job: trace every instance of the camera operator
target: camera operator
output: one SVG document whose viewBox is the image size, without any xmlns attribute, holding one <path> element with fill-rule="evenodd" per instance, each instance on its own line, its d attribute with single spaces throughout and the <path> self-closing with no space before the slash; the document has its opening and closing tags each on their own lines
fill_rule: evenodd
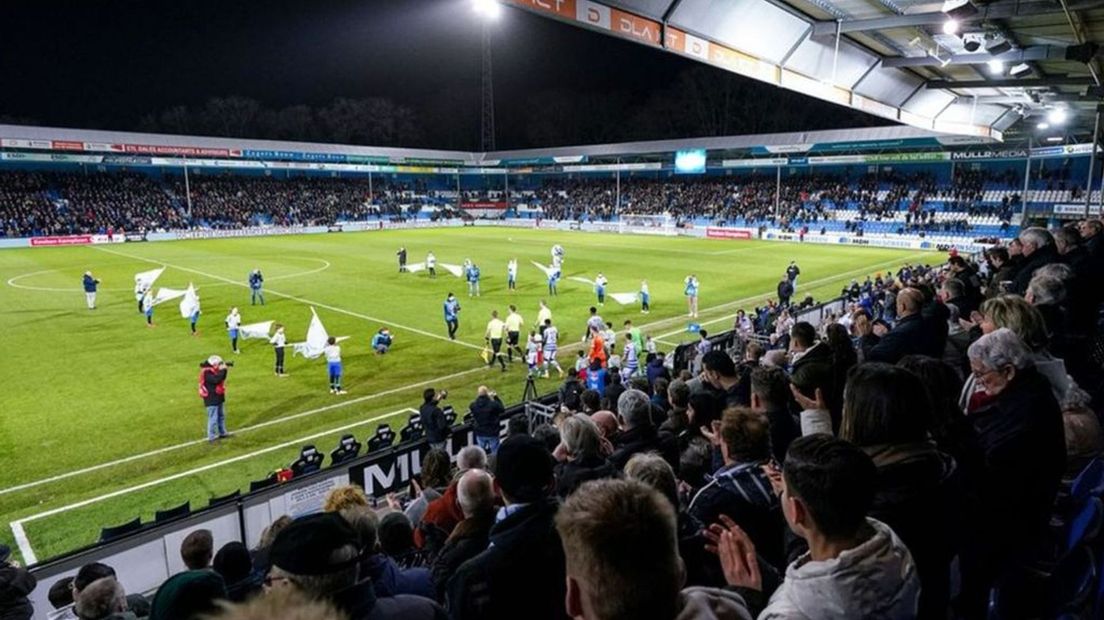
<svg viewBox="0 0 1104 620">
<path fill-rule="evenodd" d="M 232 435 L 226 431 L 225 420 L 225 382 L 229 367 L 233 366 L 233 362 L 224 362 L 220 356 L 214 354 L 200 364 L 199 383 L 198 390 L 206 408 L 207 418 L 207 438 L 209 443 L 213 443 L 219 439 L 226 438 Z"/>
<path fill-rule="evenodd" d="M 423 394 L 424 402 L 419 410 L 420 418 L 424 427 L 430 449 L 444 449 L 446 441 L 451 431 L 450 427 L 443 411 L 438 404 L 447 397 L 447 391 L 438 392 L 432 388 L 427 388 Z"/>
</svg>

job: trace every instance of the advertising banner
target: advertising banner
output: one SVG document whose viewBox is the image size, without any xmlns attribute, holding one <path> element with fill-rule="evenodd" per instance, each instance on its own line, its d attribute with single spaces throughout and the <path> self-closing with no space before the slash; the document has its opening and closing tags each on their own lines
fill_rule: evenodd
<svg viewBox="0 0 1104 620">
<path fill-rule="evenodd" d="M 33 247 L 80 245 L 91 244 L 95 242 L 92 235 L 68 235 L 64 236 L 52 236 L 32 237 L 29 244 Z"/>
<path fill-rule="evenodd" d="M 1067 215 L 1080 216 L 1085 214 L 1085 203 L 1077 204 L 1057 204 L 1053 206 L 1053 213 L 1057 215 Z M 1099 215 L 1101 212 L 1101 206 L 1098 204 L 1090 204 L 1088 211 L 1089 215 Z"/>
<path fill-rule="evenodd" d="M 753 238 L 753 234 L 751 230 L 747 229 L 727 228 L 719 227 L 706 227 L 706 238 L 717 239 L 749 240 Z"/>
</svg>

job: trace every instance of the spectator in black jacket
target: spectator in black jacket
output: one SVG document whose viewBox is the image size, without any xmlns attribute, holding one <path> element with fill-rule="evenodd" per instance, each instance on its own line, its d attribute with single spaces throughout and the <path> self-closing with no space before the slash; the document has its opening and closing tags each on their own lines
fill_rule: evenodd
<svg viewBox="0 0 1104 620">
<path fill-rule="evenodd" d="M 513 619 L 522 616 L 531 620 L 561 620 L 565 618 L 565 573 L 563 549 L 554 525 L 558 504 L 551 494 L 554 486 L 553 459 L 541 442 L 527 436 L 512 436 L 503 441 L 498 452 L 495 467 L 495 485 L 505 503 L 490 531 L 490 547 L 461 565 L 447 584 L 449 613 L 453 620 L 479 619 L 484 620 Z"/>
<path fill-rule="evenodd" d="M 618 470 L 609 463 L 602 453 L 601 435 L 595 423 L 585 414 L 573 414 L 562 421 L 560 428 L 563 450 L 568 459 L 556 465 L 556 493 L 562 499 L 569 495 L 583 483 L 592 480 L 618 476 Z"/>
<path fill-rule="evenodd" d="M 790 391 L 790 382 L 783 369 L 767 367 L 758 367 L 753 370 L 750 377 L 751 389 L 751 409 L 766 416 L 769 422 L 772 455 L 779 463 L 784 462 L 786 452 L 791 442 L 801 435 L 799 424 L 789 409 Z"/>
<path fill-rule="evenodd" d="M 425 430 L 425 435 L 431 449 L 445 449 L 445 443 L 452 431 L 442 410 L 438 403 L 447 397 L 447 391 L 438 392 L 433 388 L 427 388 L 423 393 L 423 403 L 419 410 L 419 416 Z"/>
<path fill-rule="evenodd" d="M 209 443 L 213 443 L 218 440 L 230 436 L 225 426 L 225 383 L 229 365 L 220 356 L 212 355 L 207 360 L 200 364 L 199 387 L 199 394 L 203 400 L 207 415 L 207 438 Z"/>
<path fill-rule="evenodd" d="M 504 405 L 496 392 L 490 390 L 485 386 L 479 386 L 476 399 L 470 404 L 470 411 L 473 417 L 474 427 L 474 434 L 476 442 L 487 454 L 494 454 L 499 446 L 501 429 L 500 420 L 505 411 Z"/>
<path fill-rule="evenodd" d="M 784 308 L 789 306 L 791 298 L 794 292 L 793 285 L 788 278 L 784 277 L 777 285 L 777 294 L 780 307 Z"/>
<path fill-rule="evenodd" d="M 651 403 L 647 395 L 639 390 L 631 389 L 625 391 L 619 398 L 617 404 L 618 417 L 621 431 L 614 442 L 614 451 L 608 460 L 618 470 L 622 470 L 627 462 L 635 453 L 656 451 L 677 470 L 679 458 L 677 441 L 672 435 L 658 432 L 651 419 Z"/>
<path fill-rule="evenodd" d="M 929 347 L 926 341 L 929 335 L 925 328 L 921 311 L 923 307 L 923 294 L 916 288 L 906 288 L 897 295 L 896 306 L 898 319 L 892 330 L 882 334 L 879 343 L 871 348 L 866 361 L 876 361 L 894 364 L 908 354 L 925 354 Z M 880 330 L 876 325 L 875 334 Z"/>
<path fill-rule="evenodd" d="M 1047 526 L 1066 460 L 1066 451 L 1062 415 L 1047 379 L 1036 370 L 1028 348 L 1018 336 L 1008 328 L 1001 328 L 982 336 L 968 351 L 972 371 L 981 389 L 969 396 L 967 412 L 977 431 L 984 457 L 984 476 L 980 487 L 978 527 L 969 534 L 963 554 L 963 596 L 961 612 L 977 614 L 984 608 L 985 598 L 993 582 L 1002 575 L 1038 558 L 1047 536 Z"/>
<path fill-rule="evenodd" d="M 444 602 L 446 594 L 446 587 L 449 579 L 463 563 L 483 552 L 488 547 L 490 531 L 495 521 L 495 498 L 492 479 L 488 472 L 480 469 L 472 469 L 462 474 L 457 483 L 457 498 L 464 518 L 453 530 L 432 563 L 432 576 L 438 600 Z"/>
<path fill-rule="evenodd" d="M 932 406 L 925 387 L 917 376 L 902 368 L 869 362 L 858 367 L 850 374 L 840 436 L 870 455 L 877 470 L 874 503 L 868 515 L 890 526 L 912 552 L 921 583 L 920 618 L 944 616 L 949 600 L 950 564 L 960 548 L 965 502 L 962 481 L 953 458 L 940 450 L 930 438 L 932 427 Z"/>
<path fill-rule="evenodd" d="M 820 341 L 817 337 L 815 329 L 810 323 L 802 321 L 795 324 L 791 330 L 790 348 L 791 356 L 791 384 L 805 396 L 813 397 L 819 389 L 832 414 L 833 428 L 838 428 L 840 405 L 842 399 L 834 382 L 833 351 L 827 344 Z"/>
<path fill-rule="evenodd" d="M 727 353 L 718 350 L 709 352 L 704 355 L 701 363 L 703 380 L 709 385 L 723 398 L 724 406 L 746 406 L 746 402 L 741 401 L 740 378 L 733 360 Z"/>
<path fill-rule="evenodd" d="M 11 549 L 6 545 L 0 545 L 0 620 L 28 620 L 33 616 L 34 610 L 27 597 L 35 588 L 37 584 L 36 578 L 11 559 Z"/>
<path fill-rule="evenodd" d="M 1023 247 L 1022 254 L 1024 258 L 1024 262 L 1017 272 L 1012 284 L 1011 291 L 1021 296 L 1025 294 L 1029 283 L 1036 270 L 1042 266 L 1061 261 L 1056 249 L 1053 235 L 1045 229 L 1040 227 L 1030 227 L 1020 232 L 1019 239 Z"/>
</svg>

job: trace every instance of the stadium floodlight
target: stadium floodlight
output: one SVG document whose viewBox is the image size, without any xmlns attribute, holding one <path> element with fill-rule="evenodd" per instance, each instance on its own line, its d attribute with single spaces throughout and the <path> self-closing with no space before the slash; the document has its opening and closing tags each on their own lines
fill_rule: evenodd
<svg viewBox="0 0 1104 620">
<path fill-rule="evenodd" d="M 475 12 L 485 18 L 491 19 L 495 19 L 501 14 L 501 7 L 497 0 L 473 0 L 472 6 Z"/>
<path fill-rule="evenodd" d="M 977 52 L 981 48 L 984 41 L 984 35 L 976 33 L 970 33 L 963 36 L 963 47 L 966 52 L 973 53 Z"/>
<path fill-rule="evenodd" d="M 987 52 L 995 56 L 1006 53 L 1012 50 L 1012 44 L 1004 37 L 996 35 L 990 35 L 986 37 L 986 43 L 985 48 Z"/>
<path fill-rule="evenodd" d="M 959 22 L 952 18 L 944 22 L 942 26 L 942 30 L 944 34 L 949 35 L 955 35 L 959 30 Z"/>
<path fill-rule="evenodd" d="M 1009 69 L 1009 74 L 1014 77 L 1019 77 L 1026 74 L 1030 72 L 1031 70 L 1030 66 L 1026 63 L 1020 63 L 1013 66 Z"/>
<path fill-rule="evenodd" d="M 1056 107 L 1048 112 L 1047 117 L 1048 122 L 1053 125 L 1060 125 L 1066 122 L 1068 118 L 1068 111 L 1063 107 Z"/>
<path fill-rule="evenodd" d="M 1036 126 L 1038 130 L 1044 131 L 1050 128 L 1050 124 L 1044 121 L 1045 122 L 1039 122 Z"/>
<path fill-rule="evenodd" d="M 1004 69 L 1004 64 L 1002 60 L 996 59 L 992 59 L 987 62 L 988 68 L 991 74 L 995 75 L 999 75 L 1003 73 Z"/>
</svg>

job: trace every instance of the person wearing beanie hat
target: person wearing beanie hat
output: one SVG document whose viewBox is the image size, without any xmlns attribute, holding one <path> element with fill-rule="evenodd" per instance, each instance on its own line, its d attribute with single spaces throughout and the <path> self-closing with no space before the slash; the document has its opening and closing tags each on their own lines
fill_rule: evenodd
<svg viewBox="0 0 1104 620">
<path fill-rule="evenodd" d="M 515 618 L 559 620 L 565 617 L 565 573 L 563 548 L 553 522 L 559 505 L 552 495 L 554 486 L 553 459 L 542 442 L 526 435 L 514 435 L 503 441 L 496 455 L 494 487 L 506 504 L 498 513 L 491 531 L 489 548 L 461 565 L 446 587 L 450 613 L 453 620 Z"/>
<path fill-rule="evenodd" d="M 242 543 L 237 541 L 232 541 L 221 547 L 214 557 L 211 568 L 222 577 L 227 585 L 227 599 L 232 602 L 244 602 L 260 591 L 260 587 L 256 580 L 252 578 L 253 564 L 248 548 Z"/>
<path fill-rule="evenodd" d="M 271 568 L 264 582 L 267 589 L 292 588 L 312 598 L 330 601 L 351 620 L 381 620 L 395 618 L 414 620 L 443 620 L 446 616 L 440 606 L 426 598 L 409 595 L 400 595 L 377 599 L 372 581 L 360 580 L 359 569 L 361 557 L 357 532 L 338 513 L 322 513 L 300 518 L 280 532 L 273 543 L 270 552 Z"/>
<path fill-rule="evenodd" d="M 217 602 L 227 598 L 225 583 L 222 577 L 210 570 L 189 570 L 172 576 L 159 587 L 153 599 L 148 620 L 192 620 L 195 616 L 211 614 L 218 609 Z"/>
</svg>

